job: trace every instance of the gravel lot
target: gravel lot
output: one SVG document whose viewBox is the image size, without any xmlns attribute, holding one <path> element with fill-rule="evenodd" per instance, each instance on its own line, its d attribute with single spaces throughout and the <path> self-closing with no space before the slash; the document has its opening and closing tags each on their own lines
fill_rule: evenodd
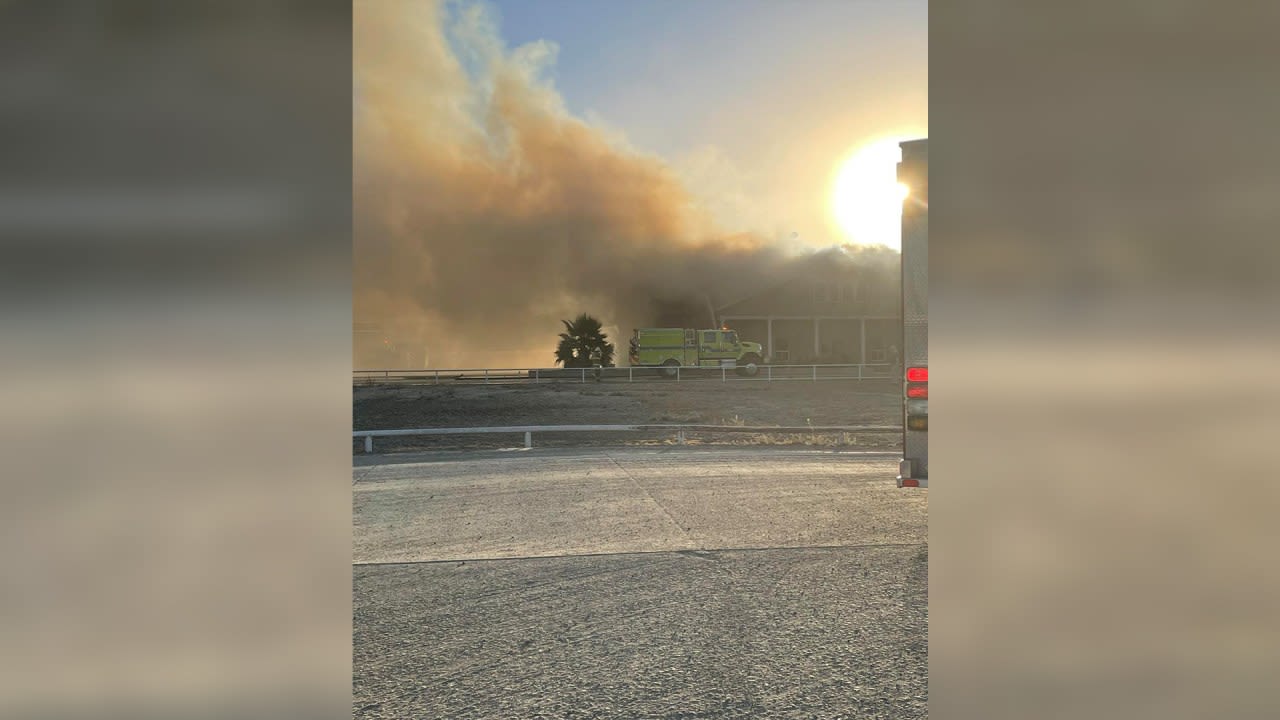
<svg viewBox="0 0 1280 720">
<path fill-rule="evenodd" d="M 365 718 L 915 718 L 927 716 L 927 491 L 902 491 L 893 486 L 894 461 L 869 455 L 796 449 L 714 448 L 633 448 L 424 454 L 356 458 L 354 493 L 354 716 Z"/>
<path fill-rule="evenodd" d="M 353 428 L 382 429 L 560 424 L 704 424 L 756 426 L 901 425 L 899 388 L 889 381 L 831 381 L 814 382 L 666 382 L 585 384 L 569 383 L 478 385 L 360 386 L 353 390 Z M 701 433 L 689 439 L 693 444 L 783 444 L 889 450 L 900 448 L 901 436 L 890 434 L 757 435 Z M 523 441 L 516 436 L 492 435 L 378 439 L 377 452 L 456 448 L 476 449 L 509 447 Z M 665 445 L 675 442 L 669 433 L 580 435 L 537 434 L 535 441 L 539 446 L 626 445 Z M 362 453 L 361 444 L 355 441 L 352 452 Z"/>
</svg>

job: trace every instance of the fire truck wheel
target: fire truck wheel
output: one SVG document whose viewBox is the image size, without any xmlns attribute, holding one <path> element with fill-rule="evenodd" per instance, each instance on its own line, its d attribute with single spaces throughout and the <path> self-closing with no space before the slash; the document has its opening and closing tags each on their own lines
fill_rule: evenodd
<svg viewBox="0 0 1280 720">
<path fill-rule="evenodd" d="M 737 368 L 738 374 L 748 377 L 753 377 L 757 375 L 759 371 L 759 367 L 761 360 L 757 355 L 749 354 L 743 358 L 743 364 Z"/>
<path fill-rule="evenodd" d="M 678 373 L 679 363 L 676 359 L 669 359 L 663 363 L 662 373 L 664 377 L 673 379 L 677 377 Z"/>
</svg>

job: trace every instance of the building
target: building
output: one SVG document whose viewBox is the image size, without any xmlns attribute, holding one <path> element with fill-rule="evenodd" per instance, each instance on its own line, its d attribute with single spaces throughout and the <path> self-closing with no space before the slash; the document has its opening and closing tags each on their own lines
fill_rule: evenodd
<svg viewBox="0 0 1280 720">
<path fill-rule="evenodd" d="M 844 363 L 880 363 L 890 361 L 891 348 L 898 346 L 901 330 L 897 255 L 887 252 L 883 255 L 854 258 L 838 248 L 818 253 L 801 264 L 783 281 L 715 309 L 718 323 L 738 331 L 742 338 L 764 343 L 768 362 L 776 364 Z"/>
</svg>

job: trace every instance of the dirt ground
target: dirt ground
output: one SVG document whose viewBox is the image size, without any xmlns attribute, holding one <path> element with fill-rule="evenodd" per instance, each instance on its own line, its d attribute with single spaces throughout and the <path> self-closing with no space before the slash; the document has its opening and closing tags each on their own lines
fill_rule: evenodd
<svg viewBox="0 0 1280 720">
<path fill-rule="evenodd" d="M 705 424 L 731 426 L 820 426 L 901 425 L 900 401 L 895 384 L 886 381 L 832 381 L 813 382 L 719 382 L 586 384 L 564 383 L 485 385 L 358 386 L 353 389 L 353 426 L 356 430 L 568 424 Z M 687 437 L 689 444 L 778 444 L 889 450 L 900 447 L 901 436 L 893 433 L 865 433 L 821 432 L 798 434 L 699 432 Z M 490 435 L 377 438 L 376 452 L 434 449 L 508 448 L 523 443 L 522 436 Z M 538 433 L 533 438 L 536 446 L 619 445 L 667 444 L 677 442 L 671 432 L 646 433 Z M 363 452 L 359 442 L 353 442 L 353 452 Z"/>
</svg>

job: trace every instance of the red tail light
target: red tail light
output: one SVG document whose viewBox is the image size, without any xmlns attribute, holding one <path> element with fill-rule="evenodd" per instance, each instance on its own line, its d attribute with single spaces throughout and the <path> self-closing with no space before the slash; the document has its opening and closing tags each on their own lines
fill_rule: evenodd
<svg viewBox="0 0 1280 720">
<path fill-rule="evenodd" d="M 909 398 L 928 398 L 928 385 L 913 386 L 915 385 L 907 387 L 906 396 Z"/>
<path fill-rule="evenodd" d="M 906 370 L 906 378 L 908 382 L 928 382 L 928 367 L 913 367 Z"/>
</svg>

